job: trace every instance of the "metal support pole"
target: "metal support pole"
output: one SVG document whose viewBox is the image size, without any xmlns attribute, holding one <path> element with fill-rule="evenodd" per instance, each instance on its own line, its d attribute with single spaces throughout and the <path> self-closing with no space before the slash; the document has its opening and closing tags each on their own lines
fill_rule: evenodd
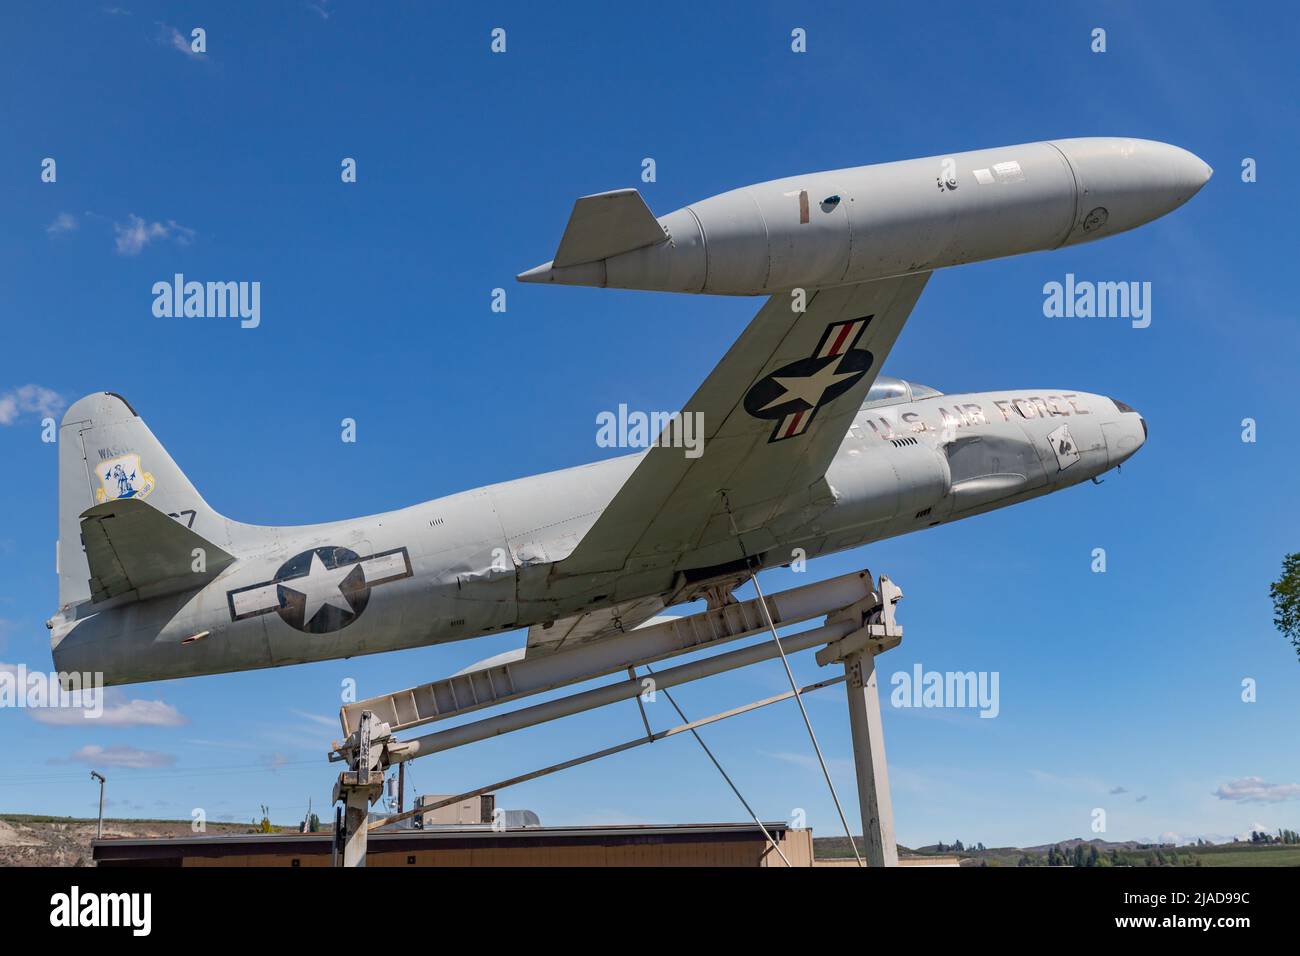
<svg viewBox="0 0 1300 956">
<path fill-rule="evenodd" d="M 847 656 L 844 660 L 847 696 L 860 807 L 865 854 L 868 866 L 877 867 L 899 865 L 886 760 L 874 654 L 868 649 Z"/>
<path fill-rule="evenodd" d="M 653 732 L 643 703 L 644 692 L 635 698 L 647 737 L 653 736 Z M 638 678 L 635 667 L 629 666 L 627 670 L 631 680 L 636 681 Z M 648 664 L 646 669 L 649 670 Z"/>
<path fill-rule="evenodd" d="M 365 867 L 367 848 L 369 801 L 367 792 L 359 787 L 348 790 L 345 806 L 345 839 L 343 861 L 344 867 Z"/>
<path fill-rule="evenodd" d="M 352 769 L 341 773 L 334 789 L 333 800 L 344 804 L 344 822 L 345 832 L 342 863 L 344 867 L 363 867 L 366 863 L 369 808 L 383 792 L 383 772 L 374 769 L 376 753 L 372 751 L 371 740 L 374 722 L 373 714 L 368 711 L 363 713 L 360 721 L 358 745 L 353 755 Z M 380 726 L 379 733 L 387 734 L 386 727 Z"/>
<path fill-rule="evenodd" d="M 342 808 L 336 805 L 333 829 L 331 836 L 331 867 L 336 867 L 340 865 L 339 856 L 344 834 L 344 826 Z"/>
<path fill-rule="evenodd" d="M 799 694 L 796 682 L 783 647 L 782 642 L 768 608 L 767 600 L 761 588 L 756 571 L 751 569 L 751 579 L 769 628 L 796 702 L 846 836 L 850 842 L 850 848 L 858 865 L 863 865 L 831 776 L 813 729 L 810 718 Z M 829 616 L 826 623 L 830 623 Z"/>
<path fill-rule="evenodd" d="M 99 782 L 99 802 L 97 832 L 97 839 L 102 839 L 103 808 L 105 779 L 101 774 L 93 770 L 90 773 L 91 777 Z"/>
<path fill-rule="evenodd" d="M 780 857 L 787 868 L 791 867 L 791 863 L 734 782 L 706 744 L 696 729 L 691 728 L 692 735 L 759 828 L 770 845 Z M 683 722 L 688 722 L 683 711 L 666 689 L 662 692 Z M 800 691 L 795 687 L 790 694 L 797 697 Z M 647 664 L 647 670 L 654 674 Z"/>
</svg>

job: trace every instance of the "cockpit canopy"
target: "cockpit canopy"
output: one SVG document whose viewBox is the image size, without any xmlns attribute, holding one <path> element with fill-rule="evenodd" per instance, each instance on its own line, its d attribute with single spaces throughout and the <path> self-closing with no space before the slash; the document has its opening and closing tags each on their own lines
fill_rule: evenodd
<svg viewBox="0 0 1300 956">
<path fill-rule="evenodd" d="M 863 408 L 867 407 L 905 403 L 942 395 L 943 393 L 929 386 L 892 377 L 881 375 L 876 378 L 863 403 Z"/>
</svg>

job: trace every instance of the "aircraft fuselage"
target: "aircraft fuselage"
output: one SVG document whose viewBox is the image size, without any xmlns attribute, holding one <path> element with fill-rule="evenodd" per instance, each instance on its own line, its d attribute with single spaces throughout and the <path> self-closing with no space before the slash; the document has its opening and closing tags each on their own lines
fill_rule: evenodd
<svg viewBox="0 0 1300 956">
<path fill-rule="evenodd" d="M 736 581 L 736 561 L 747 557 L 738 544 L 733 553 L 700 553 L 659 575 L 590 574 L 557 584 L 552 574 L 620 489 L 644 452 L 468 491 L 393 512 L 325 524 L 280 529 L 199 590 L 142 600 L 117 600 L 67 608 L 53 620 L 55 662 L 60 671 L 97 672 L 110 684 L 218 673 L 348 657 L 453 641 L 547 622 L 659 594 L 667 605 L 695 598 L 710 580 Z M 1012 504 L 1094 478 L 1128 458 L 1145 441 L 1146 425 L 1136 412 L 1103 396 L 1078 392 L 1024 389 L 866 403 L 858 413 L 819 489 L 766 523 L 767 538 L 744 549 L 763 567 L 828 554 Z"/>
</svg>

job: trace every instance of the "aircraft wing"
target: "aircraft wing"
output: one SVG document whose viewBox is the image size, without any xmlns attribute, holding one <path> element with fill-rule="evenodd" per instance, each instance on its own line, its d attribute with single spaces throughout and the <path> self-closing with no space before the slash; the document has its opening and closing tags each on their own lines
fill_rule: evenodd
<svg viewBox="0 0 1300 956">
<path fill-rule="evenodd" d="M 557 620 L 548 627 L 538 624 L 530 627 L 527 636 L 526 653 L 529 657 L 564 650 L 614 634 L 625 633 L 653 619 L 666 606 L 660 597 L 651 597 L 645 599 L 627 602 Z"/>
<path fill-rule="evenodd" d="M 89 569 L 92 600 L 97 602 L 132 592 L 139 599 L 201 586 L 234 561 L 233 556 L 172 518 L 142 501 L 124 498 L 107 501 L 82 512 L 80 527 Z M 195 571 L 198 552 L 203 556 L 203 570 Z"/>
<path fill-rule="evenodd" d="M 681 422 L 668 426 L 573 552 L 554 568 L 558 576 L 620 571 L 642 573 L 720 565 L 760 553 L 777 542 L 771 527 L 784 513 L 793 521 L 799 509 L 816 509 L 834 497 L 823 478 L 866 394 L 930 276 L 924 273 L 812 291 L 804 312 L 793 312 L 790 294 L 772 296 L 683 409 L 683 420 L 702 423 L 703 451 L 694 459 L 670 443 Z"/>
</svg>

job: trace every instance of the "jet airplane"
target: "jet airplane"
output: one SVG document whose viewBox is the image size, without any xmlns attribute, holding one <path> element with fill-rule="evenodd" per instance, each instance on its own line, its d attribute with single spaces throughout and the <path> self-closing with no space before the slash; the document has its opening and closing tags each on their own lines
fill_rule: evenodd
<svg viewBox="0 0 1300 956">
<path fill-rule="evenodd" d="M 758 569 L 824 555 L 1008 506 L 1093 479 L 1131 457 L 1148 437 L 1144 417 L 1120 400 L 1067 388 L 1017 389 L 946 395 L 928 386 L 878 374 L 935 268 L 1110 236 L 1176 209 L 1208 181 L 1210 167 L 1183 149 L 1140 140 L 1100 139 L 1031 144 L 778 180 L 715 197 L 656 220 L 634 190 L 579 199 L 554 260 L 520 276 L 521 280 L 771 297 L 680 412 L 704 423 L 703 455 L 687 456 L 666 431 L 650 450 L 477 489 L 374 516 L 300 527 L 254 527 L 216 514 L 125 399 L 108 391 L 87 395 L 66 411 L 59 434 L 59 609 L 49 622 L 55 667 L 62 672 L 95 673 L 114 684 L 221 673 L 370 654 L 528 628 L 523 655 L 552 654 L 634 628 L 673 606 L 699 599 L 721 604 Z"/>
</svg>

